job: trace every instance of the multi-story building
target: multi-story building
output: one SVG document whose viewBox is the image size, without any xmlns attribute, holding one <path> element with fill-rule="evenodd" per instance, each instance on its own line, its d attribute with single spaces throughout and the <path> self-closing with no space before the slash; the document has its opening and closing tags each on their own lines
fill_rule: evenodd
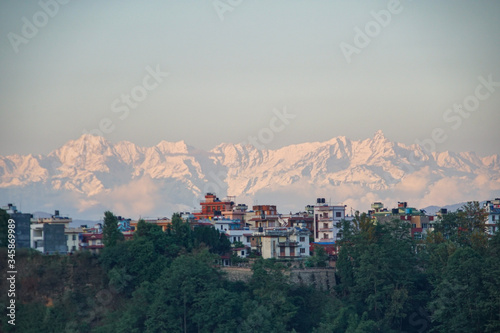
<svg viewBox="0 0 500 333">
<path fill-rule="evenodd" d="M 287 227 L 303 227 L 307 228 L 313 235 L 314 229 L 313 225 L 314 223 L 314 219 L 313 214 L 310 215 L 306 212 L 298 212 L 300 213 L 290 214 L 284 214 L 280 216 L 280 224 L 282 220 L 285 221 Z"/>
<path fill-rule="evenodd" d="M 433 224 L 435 220 L 435 216 L 425 214 L 424 212 L 413 207 L 409 207 L 406 202 L 398 202 L 398 206 L 389 210 L 380 202 L 376 202 L 371 205 L 372 209 L 368 212 L 370 216 L 379 223 L 386 223 L 392 220 L 397 219 L 410 223 L 411 227 L 410 233 L 413 238 L 418 239 L 425 238 L 426 234 L 432 230 L 433 230 Z"/>
<path fill-rule="evenodd" d="M 341 230 L 342 226 L 342 221 L 345 217 L 345 205 L 332 205 L 326 204 L 324 198 L 318 198 L 315 206 L 314 207 L 314 219 L 313 223 L 314 235 L 314 242 L 327 243 L 336 242 L 342 238 L 342 234 Z"/>
<path fill-rule="evenodd" d="M 171 219 L 170 219 L 166 217 L 162 217 L 164 218 L 148 219 L 142 219 L 147 223 L 157 225 L 161 227 L 162 231 L 166 231 L 168 228 L 172 223 Z M 129 223 L 130 225 L 130 229 L 134 230 L 134 232 L 137 228 L 138 220 L 134 221 L 131 220 Z M 127 233 L 121 230 L 124 235 Z M 127 231 L 129 230 L 124 230 Z"/>
<path fill-rule="evenodd" d="M 220 217 L 224 215 L 224 213 L 229 214 L 233 213 L 234 202 L 230 199 L 220 200 L 215 194 L 211 193 L 207 193 L 205 196 L 205 200 L 200 203 L 201 207 L 201 211 L 194 212 L 193 214 L 196 220 L 203 219 L 212 219 L 216 217 Z"/>
<path fill-rule="evenodd" d="M 30 228 L 31 234 L 31 247 L 41 252 L 50 254 L 55 253 L 66 253 L 72 249 L 72 246 L 66 234 L 72 219 L 68 217 L 61 216 L 59 210 L 55 210 L 54 215 L 44 218 L 36 218 L 32 219 Z"/>
<path fill-rule="evenodd" d="M 59 253 L 63 254 L 68 252 L 67 242 L 65 232 L 65 226 L 62 224 L 53 224 L 43 223 L 43 252 L 47 254 L 52 254 Z"/>
<path fill-rule="evenodd" d="M 305 228 L 294 227 L 294 228 L 279 228 L 268 228 L 253 233 L 252 240 L 252 248 L 256 248 L 262 255 L 264 259 L 272 258 L 285 259 L 297 259 L 309 256 L 309 230 Z"/>
<path fill-rule="evenodd" d="M 255 228 L 269 228 L 282 226 L 279 221 L 280 217 L 277 213 L 276 205 L 253 205 L 253 213 L 247 222 L 248 225 Z"/>
<path fill-rule="evenodd" d="M 87 250 L 93 254 L 98 254 L 104 246 L 104 244 L 102 240 L 103 234 L 101 233 L 83 233 L 79 235 L 80 241 L 79 245 L 81 250 Z"/>
<path fill-rule="evenodd" d="M 195 216 L 190 212 L 180 212 L 179 214 L 182 220 L 183 220 L 190 223 L 194 221 L 195 220 Z"/>
<path fill-rule="evenodd" d="M 72 253 L 78 251 L 79 249 L 79 235 L 83 232 L 83 228 L 79 227 L 80 228 L 66 228 L 64 232 L 67 244 L 67 246 L 68 252 Z"/>
<path fill-rule="evenodd" d="M 486 222 L 486 232 L 490 235 L 492 235 L 498 232 L 498 227 L 500 224 L 500 198 L 496 198 L 493 200 L 489 200 L 485 202 L 483 207 L 488 214 L 488 218 Z"/>
<path fill-rule="evenodd" d="M 10 203 L 6 206 L 2 207 L 9 215 L 15 222 L 14 228 L 16 237 L 16 248 L 29 248 L 31 244 L 30 222 L 33 215 L 28 213 L 22 213 L 16 209 L 18 208 Z"/>
</svg>

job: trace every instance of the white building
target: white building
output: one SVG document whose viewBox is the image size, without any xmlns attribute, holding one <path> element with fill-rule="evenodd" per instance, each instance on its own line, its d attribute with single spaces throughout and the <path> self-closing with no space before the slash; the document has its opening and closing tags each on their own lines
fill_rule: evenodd
<svg viewBox="0 0 500 333">
<path fill-rule="evenodd" d="M 260 238 L 260 251 L 264 259 L 272 258 L 287 259 L 297 259 L 310 256 L 309 247 L 309 237 L 310 233 L 308 229 L 299 227 L 289 228 L 284 227 L 282 228 L 269 228 L 265 229 L 261 232 L 255 232 L 252 236 Z"/>
<path fill-rule="evenodd" d="M 63 247 L 59 240 L 55 240 L 52 235 L 50 240 L 46 238 L 45 232 L 44 225 L 62 225 L 65 233 L 69 225 L 72 221 L 72 219 L 67 217 L 60 216 L 58 209 L 53 216 L 45 218 L 35 218 L 31 219 L 30 231 L 31 241 L 31 248 L 35 249 L 41 252 L 46 252 L 45 243 L 46 242 L 51 245 L 49 248 L 53 245 L 60 249 L 64 248 Z M 76 248 L 78 249 L 78 240 L 77 238 Z M 67 250 L 72 248 L 68 246 Z M 66 251 L 60 250 L 61 253 Z"/>
<path fill-rule="evenodd" d="M 326 204 L 324 198 L 318 198 L 315 206 L 314 207 L 314 223 L 313 221 L 314 239 L 315 242 L 335 242 L 342 238 L 341 229 L 341 220 L 345 218 L 345 205 L 332 205 Z"/>
<path fill-rule="evenodd" d="M 484 203 L 484 207 L 486 211 L 488 214 L 488 219 L 486 223 L 486 230 L 488 234 L 492 235 L 497 232 L 498 232 L 498 224 L 500 224 L 500 198 L 496 198 L 493 200 L 489 200 Z"/>
<path fill-rule="evenodd" d="M 81 228 L 66 228 L 65 230 L 65 234 L 68 250 L 68 252 L 75 252 L 79 250 L 79 234 L 83 234 L 83 229 Z"/>
<path fill-rule="evenodd" d="M 217 230 L 221 233 L 224 233 L 233 246 L 237 242 L 241 242 L 243 245 L 243 247 L 238 248 L 237 254 L 241 257 L 245 257 L 249 254 L 250 250 L 250 238 L 253 232 L 247 227 L 243 228 L 240 220 L 228 219 L 223 218 L 221 219 L 217 219 L 207 220 L 209 219 L 200 220 L 200 222 L 208 222 L 212 224 L 216 230 Z"/>
</svg>

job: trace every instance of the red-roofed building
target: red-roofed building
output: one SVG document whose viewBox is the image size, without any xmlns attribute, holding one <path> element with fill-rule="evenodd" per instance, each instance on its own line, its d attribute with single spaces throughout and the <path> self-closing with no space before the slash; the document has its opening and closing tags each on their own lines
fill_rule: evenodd
<svg viewBox="0 0 500 333">
<path fill-rule="evenodd" d="M 102 240 L 103 234 L 101 233 L 83 233 L 79 235 L 80 239 L 80 245 L 79 243 L 80 250 L 87 250 L 94 254 L 98 254 L 103 247 L 104 249 L 104 245 Z"/>
</svg>

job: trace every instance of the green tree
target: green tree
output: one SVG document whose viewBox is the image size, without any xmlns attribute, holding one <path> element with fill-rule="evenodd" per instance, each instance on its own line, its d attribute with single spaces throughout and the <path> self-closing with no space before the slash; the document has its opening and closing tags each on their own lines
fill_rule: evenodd
<svg viewBox="0 0 500 333">
<path fill-rule="evenodd" d="M 240 304 L 235 294 L 222 287 L 219 271 L 212 264 L 215 256 L 205 250 L 198 253 L 183 255 L 175 259 L 170 268 L 165 270 L 155 284 L 155 295 L 150 307 L 148 318 L 145 323 L 146 332 L 166 331 L 171 332 L 234 332 L 237 328 Z"/>
<path fill-rule="evenodd" d="M 123 240 L 123 234 L 119 231 L 118 226 L 118 220 L 116 216 L 110 211 L 106 211 L 104 214 L 103 233 L 103 242 L 106 247 L 111 247 L 116 245 L 118 241 Z"/>
<path fill-rule="evenodd" d="M 495 234 L 490 240 L 486 240 L 482 225 L 484 218 L 482 211 L 475 203 L 468 203 L 461 211 L 452 215 L 456 231 L 450 239 L 444 242 L 429 242 L 426 246 L 427 260 L 427 271 L 430 281 L 434 287 L 432 300 L 429 305 L 436 331 L 443 332 L 499 332 L 500 326 L 500 234 Z"/>
<path fill-rule="evenodd" d="M 190 223 L 183 221 L 179 214 L 175 213 L 172 216 L 172 222 L 171 227 L 168 232 L 173 234 L 176 244 L 184 248 L 188 251 L 191 251 L 193 244 L 193 238 Z"/>
<path fill-rule="evenodd" d="M 197 226 L 192 233 L 194 245 L 196 247 L 203 245 L 207 246 L 209 248 L 210 252 L 222 255 L 230 251 L 231 249 L 231 244 L 229 240 L 226 235 L 218 230 L 211 226 Z"/>
<path fill-rule="evenodd" d="M 463 247 L 457 249 L 450 257 L 448 262 L 443 272 L 443 278 L 433 291 L 434 299 L 430 305 L 437 330 L 441 332 L 484 332 L 488 314 L 485 310 L 484 304 L 488 297 L 486 293 L 486 289 L 483 283 L 482 272 L 484 268 L 484 264 L 481 257 L 475 250 L 470 247 Z"/>
<path fill-rule="evenodd" d="M 414 243 L 410 236 L 410 226 L 407 222 L 396 220 L 383 224 L 375 224 L 364 216 L 360 216 L 358 222 L 351 225 L 344 225 L 346 235 L 341 243 L 341 248 L 337 265 L 340 282 L 337 288 L 347 309 L 353 309 L 348 312 L 339 311 L 337 319 L 347 324 L 346 331 L 370 331 L 376 323 L 377 330 L 386 332 L 403 330 L 412 331 L 407 322 L 407 318 L 410 313 L 421 305 L 422 296 L 417 285 L 425 279 L 418 266 Z"/>
<path fill-rule="evenodd" d="M 480 207 L 479 202 L 475 201 L 471 201 L 461 207 L 461 209 L 444 215 L 435 223 L 434 230 L 434 234 L 442 234 L 444 238 L 462 245 L 473 245 L 477 248 L 486 248 L 487 238 L 485 227 L 487 216 L 485 209 Z"/>
<path fill-rule="evenodd" d="M 250 318 L 254 317 L 266 310 L 273 319 L 272 324 L 273 329 L 270 331 L 283 332 L 291 329 L 292 319 L 297 313 L 298 308 L 293 302 L 291 297 L 289 297 L 291 288 L 288 276 L 285 273 L 287 267 L 273 259 L 258 259 L 252 267 L 253 274 L 249 284 L 255 299 L 261 306 L 257 308 L 253 307 L 254 309 L 250 314 Z M 261 324 L 262 327 L 266 327 L 267 323 L 264 320 Z"/>
<path fill-rule="evenodd" d="M 306 267 L 326 267 L 327 265 L 328 255 L 324 247 L 315 245 L 317 246 L 314 246 L 314 251 L 313 255 L 308 258 L 305 263 Z"/>
</svg>

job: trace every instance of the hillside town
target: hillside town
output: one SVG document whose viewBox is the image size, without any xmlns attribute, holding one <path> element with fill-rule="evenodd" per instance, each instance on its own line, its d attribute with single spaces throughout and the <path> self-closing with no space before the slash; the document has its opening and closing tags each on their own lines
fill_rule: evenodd
<svg viewBox="0 0 500 333">
<path fill-rule="evenodd" d="M 354 223 L 355 214 L 346 212 L 346 205 L 336 205 L 326 202 L 325 198 L 317 198 L 315 203 L 306 205 L 301 212 L 279 213 L 276 205 L 269 204 L 248 206 L 244 204 L 237 204 L 234 197 L 220 198 L 214 193 L 206 193 L 205 200 L 200 202 L 200 210 L 175 213 L 193 229 L 200 227 L 210 227 L 225 235 L 232 245 L 231 252 L 221 256 L 221 266 L 232 266 L 231 258 L 237 257 L 241 258 L 260 257 L 264 259 L 275 258 L 280 260 L 301 261 L 312 255 L 317 247 L 323 248 L 328 255 L 330 265 L 334 267 L 339 249 L 339 242 L 342 238 L 343 223 Z M 71 227 L 72 217 L 62 216 L 57 209 L 52 216 L 43 218 L 33 218 L 33 214 L 20 212 L 14 204 L 10 203 L 2 208 L 16 221 L 16 248 L 32 248 L 44 254 L 72 254 L 78 251 L 88 251 L 96 255 L 104 248 L 103 235 L 103 223 L 99 222 L 92 226 L 84 225 L 77 227 Z M 374 202 L 366 215 L 375 223 L 387 223 L 394 219 L 407 222 L 409 226 L 408 233 L 415 240 L 425 239 L 428 233 L 434 230 L 434 224 L 448 214 L 448 210 L 442 207 L 434 214 L 427 214 L 425 210 L 409 206 L 407 202 L 398 202 L 391 208 L 385 207 L 383 202 Z M 486 234 L 491 236 L 497 232 L 500 215 L 500 197 L 484 202 L 482 207 L 486 215 L 483 228 Z M 123 235 L 125 241 L 132 239 L 139 221 L 117 215 L 118 229 Z M 172 218 L 160 217 L 155 219 L 143 219 L 146 223 L 159 226 L 163 232 L 172 226 Z"/>
</svg>

